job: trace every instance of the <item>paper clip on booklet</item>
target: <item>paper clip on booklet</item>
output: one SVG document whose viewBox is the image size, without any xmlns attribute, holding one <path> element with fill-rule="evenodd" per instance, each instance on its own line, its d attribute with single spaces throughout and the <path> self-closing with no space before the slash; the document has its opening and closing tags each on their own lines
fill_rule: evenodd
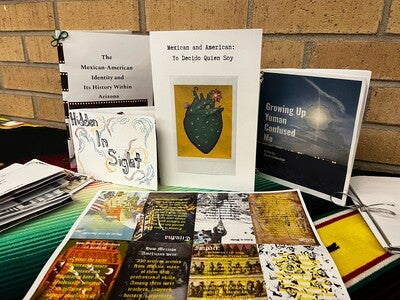
<svg viewBox="0 0 400 300">
<path fill-rule="evenodd" d="M 392 177 L 366 176 L 355 176 L 351 178 L 350 187 L 351 197 L 363 218 L 382 246 L 390 252 L 395 253 L 400 253 L 400 178 Z"/>
</svg>

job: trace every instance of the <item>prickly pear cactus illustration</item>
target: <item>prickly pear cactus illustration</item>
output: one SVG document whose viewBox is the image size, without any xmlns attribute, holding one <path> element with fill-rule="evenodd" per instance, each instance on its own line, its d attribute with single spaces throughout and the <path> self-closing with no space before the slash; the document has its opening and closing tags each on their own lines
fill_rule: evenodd
<svg viewBox="0 0 400 300">
<path fill-rule="evenodd" d="M 193 100 L 190 105 L 187 101 L 185 104 L 186 111 L 183 123 L 186 135 L 195 147 L 205 154 L 207 154 L 214 148 L 218 141 L 222 131 L 223 125 L 222 112 L 224 108 L 215 106 L 216 102 L 220 102 L 222 98 L 222 94 L 218 89 L 214 89 L 209 92 L 205 98 L 203 93 L 197 94 L 198 90 L 198 86 L 193 89 Z"/>
</svg>

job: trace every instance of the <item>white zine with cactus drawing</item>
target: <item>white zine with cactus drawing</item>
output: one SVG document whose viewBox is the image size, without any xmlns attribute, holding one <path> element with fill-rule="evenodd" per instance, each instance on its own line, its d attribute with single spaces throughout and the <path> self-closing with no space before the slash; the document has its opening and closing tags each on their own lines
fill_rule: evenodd
<svg viewBox="0 0 400 300">
<path fill-rule="evenodd" d="M 253 191 L 254 187 L 259 81 L 262 31 L 257 29 L 217 30 L 150 32 L 150 45 L 159 153 L 160 183 L 170 185 L 227 190 Z"/>
</svg>

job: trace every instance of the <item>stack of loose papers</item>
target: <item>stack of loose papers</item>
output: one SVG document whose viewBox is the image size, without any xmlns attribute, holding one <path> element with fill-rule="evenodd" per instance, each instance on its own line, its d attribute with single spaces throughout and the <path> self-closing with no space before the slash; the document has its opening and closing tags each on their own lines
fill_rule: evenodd
<svg viewBox="0 0 400 300">
<path fill-rule="evenodd" d="M 71 195 L 91 181 L 88 177 L 68 171 L 62 168 L 45 163 L 35 159 L 25 164 L 13 164 L 5 168 L 0 171 L 0 232 L 12 227 L 25 221 L 54 209 L 72 201 Z"/>
<path fill-rule="evenodd" d="M 400 178 L 396 177 L 364 176 L 355 176 L 351 178 L 350 185 L 354 201 L 364 219 L 382 246 L 389 251 L 393 253 L 400 253 Z"/>
</svg>

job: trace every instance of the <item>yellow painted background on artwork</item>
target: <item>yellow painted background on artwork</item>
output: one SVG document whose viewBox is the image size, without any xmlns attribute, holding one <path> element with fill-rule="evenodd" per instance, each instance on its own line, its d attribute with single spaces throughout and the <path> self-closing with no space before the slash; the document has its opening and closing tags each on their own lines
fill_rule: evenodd
<svg viewBox="0 0 400 300">
<path fill-rule="evenodd" d="M 185 157 L 194 157 L 215 158 L 230 159 L 232 155 L 232 85 L 174 85 L 174 90 L 176 122 L 177 144 L 178 156 Z M 193 90 L 195 86 L 199 87 L 198 88 L 197 94 L 203 93 L 205 98 L 209 92 L 214 89 L 218 89 L 222 95 L 221 101 L 216 103 L 216 107 L 220 106 L 224 108 L 222 112 L 223 126 L 221 135 L 216 145 L 208 154 L 204 154 L 191 143 L 185 132 L 183 122 L 186 111 L 185 106 L 186 102 L 190 104 L 193 102 Z"/>
</svg>

